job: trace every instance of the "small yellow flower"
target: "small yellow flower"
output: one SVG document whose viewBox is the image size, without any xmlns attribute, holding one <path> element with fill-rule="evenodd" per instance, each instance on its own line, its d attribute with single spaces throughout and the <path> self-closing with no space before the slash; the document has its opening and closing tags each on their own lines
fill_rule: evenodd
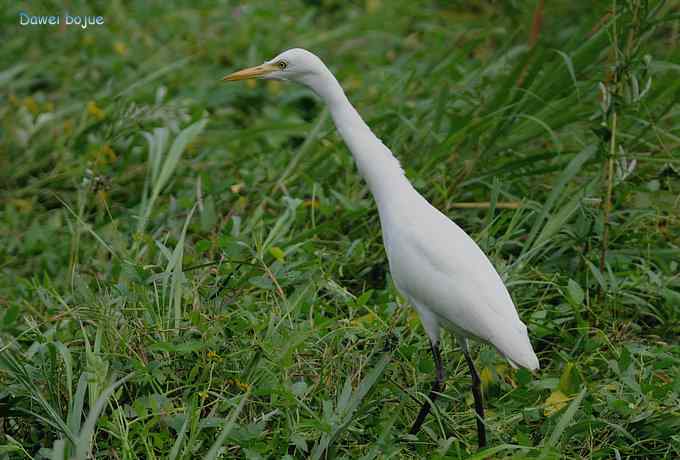
<svg viewBox="0 0 680 460">
<path fill-rule="evenodd" d="M 24 98 L 23 103 L 24 107 L 26 107 L 32 114 L 37 115 L 39 112 L 39 108 L 34 98 L 29 96 L 29 97 Z"/>
<path fill-rule="evenodd" d="M 554 390 L 548 398 L 546 399 L 544 407 L 544 415 L 549 416 L 553 414 L 561 409 L 566 406 L 570 399 L 569 397 L 565 395 L 562 391 L 558 390 Z"/>
<path fill-rule="evenodd" d="M 87 112 L 97 120 L 101 120 L 105 117 L 105 113 L 102 109 L 98 107 L 95 101 L 89 101 L 87 105 Z"/>
<path fill-rule="evenodd" d="M 105 165 L 114 162 L 117 158 L 117 156 L 113 150 L 108 144 L 103 144 L 99 149 L 94 152 L 94 161 L 96 165 Z"/>
<path fill-rule="evenodd" d="M 237 387 L 243 391 L 247 391 L 250 387 L 250 385 L 242 382 L 237 379 L 226 379 L 225 383 L 228 385 Z"/>
<path fill-rule="evenodd" d="M 367 0 L 366 3 L 366 11 L 370 14 L 375 13 L 381 6 L 381 0 Z"/>
<path fill-rule="evenodd" d="M 480 378 L 483 388 L 487 389 L 489 385 L 494 382 L 494 377 L 492 372 L 490 368 L 486 367 L 484 367 L 481 372 L 480 374 Z"/>
<path fill-rule="evenodd" d="M 117 156 L 113 150 L 109 145 L 110 144 L 104 144 L 101 148 L 100 150 L 101 154 L 107 158 L 112 162 L 116 160 Z"/>
<path fill-rule="evenodd" d="M 248 199 L 244 196 L 239 196 L 238 200 L 236 202 L 235 209 L 239 211 L 241 211 L 245 210 L 248 204 Z"/>
<path fill-rule="evenodd" d="M 208 396 L 208 392 L 207 390 L 203 390 L 198 393 L 201 399 L 206 399 Z"/>
<path fill-rule="evenodd" d="M 219 357 L 219 356 L 216 352 L 212 351 L 208 351 L 207 355 L 208 359 L 218 359 Z"/>
<path fill-rule="evenodd" d="M 116 41 L 113 45 L 113 48 L 116 53 L 122 56 L 126 56 L 128 52 L 128 48 L 127 47 L 124 43 L 120 41 Z"/>
<path fill-rule="evenodd" d="M 33 203 L 29 200 L 25 199 L 16 198 L 14 199 L 10 199 L 10 203 L 21 213 L 27 213 L 32 211 L 33 207 Z"/>
<path fill-rule="evenodd" d="M 317 209 L 320 207 L 320 202 L 318 198 L 314 198 L 316 199 L 308 199 L 304 201 L 303 206 Z"/>
<path fill-rule="evenodd" d="M 72 133 L 74 126 L 74 121 L 71 119 L 66 119 L 63 123 L 63 134 L 68 136 Z"/>
<path fill-rule="evenodd" d="M 106 205 L 108 198 L 108 192 L 104 190 L 98 190 L 96 193 L 96 200 L 98 204 L 102 206 Z"/>
<path fill-rule="evenodd" d="M 370 325 L 376 322 L 378 319 L 377 315 L 374 312 L 370 312 L 366 314 L 351 321 L 351 324 L 355 326 L 363 326 Z"/>
</svg>

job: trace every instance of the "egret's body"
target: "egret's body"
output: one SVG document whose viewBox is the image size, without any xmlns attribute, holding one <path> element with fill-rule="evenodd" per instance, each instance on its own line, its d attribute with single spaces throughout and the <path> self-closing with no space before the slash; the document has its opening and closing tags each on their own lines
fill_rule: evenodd
<svg viewBox="0 0 680 460">
<path fill-rule="evenodd" d="M 466 339 L 473 338 L 492 344 L 515 367 L 538 369 L 539 363 L 530 343 L 526 327 L 519 317 L 505 285 L 487 257 L 472 239 L 450 219 L 430 204 L 408 181 L 399 163 L 388 148 L 374 135 L 351 104 L 336 79 L 318 57 L 305 50 L 291 49 L 262 65 L 228 75 L 225 79 L 268 78 L 296 81 L 309 87 L 326 102 L 339 132 L 351 151 L 360 173 L 366 181 L 377 204 L 383 235 L 383 240 L 393 280 L 398 290 L 407 298 L 417 311 L 430 340 L 437 369 L 437 377 L 429 398 L 434 401 L 443 385 L 443 367 L 439 350 L 440 330 L 443 326 L 454 334 L 462 347 L 473 378 L 473 390 L 478 416 L 478 429 L 480 446 L 485 444 L 482 401 L 478 376 L 469 355 Z M 411 431 L 417 432 L 431 407 L 426 401 Z"/>
</svg>

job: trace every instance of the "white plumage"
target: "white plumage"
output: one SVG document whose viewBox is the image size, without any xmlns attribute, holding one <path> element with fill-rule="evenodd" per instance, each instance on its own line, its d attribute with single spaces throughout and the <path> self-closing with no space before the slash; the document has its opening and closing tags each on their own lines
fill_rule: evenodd
<svg viewBox="0 0 680 460">
<path fill-rule="evenodd" d="M 536 370 L 540 366 L 530 343 L 525 324 L 520 320 L 513 302 L 502 280 L 485 254 L 465 232 L 418 193 L 406 178 L 398 161 L 391 152 L 372 132 L 349 101 L 336 79 L 319 58 L 306 50 L 292 48 L 259 66 L 243 70 L 224 77 L 228 81 L 256 78 L 290 80 L 308 86 L 328 105 L 336 127 L 352 153 L 360 173 L 366 181 L 377 204 L 390 270 L 397 288 L 416 309 L 430 339 L 438 373 L 430 398 L 434 401 L 443 383 L 443 370 L 439 353 L 440 328 L 444 327 L 455 334 L 465 354 L 473 379 L 473 392 L 479 417 L 478 430 L 480 447 L 485 444 L 482 403 L 478 377 L 469 355 L 466 339 L 473 338 L 492 344 L 513 366 Z M 429 410 L 429 403 L 425 403 L 412 430 L 417 432 Z"/>
</svg>

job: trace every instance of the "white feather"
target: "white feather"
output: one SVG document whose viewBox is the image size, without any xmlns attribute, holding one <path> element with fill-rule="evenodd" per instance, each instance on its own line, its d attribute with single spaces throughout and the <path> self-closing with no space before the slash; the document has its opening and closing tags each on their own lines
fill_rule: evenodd
<svg viewBox="0 0 680 460">
<path fill-rule="evenodd" d="M 284 62 L 283 70 L 272 71 L 264 77 L 295 81 L 311 88 L 327 103 L 337 128 L 350 150 L 377 203 L 391 273 L 398 289 L 415 307 L 431 340 L 437 344 L 441 327 L 451 330 L 461 342 L 466 351 L 467 338 L 474 338 L 491 344 L 513 365 L 535 370 L 540 366 L 530 343 L 525 324 L 520 320 L 515 306 L 504 284 L 488 258 L 478 246 L 464 231 L 417 192 L 408 181 L 398 161 L 387 147 L 372 132 L 349 101 L 336 79 L 319 58 L 306 50 L 292 49 L 282 53 L 265 64 L 278 64 Z"/>
</svg>

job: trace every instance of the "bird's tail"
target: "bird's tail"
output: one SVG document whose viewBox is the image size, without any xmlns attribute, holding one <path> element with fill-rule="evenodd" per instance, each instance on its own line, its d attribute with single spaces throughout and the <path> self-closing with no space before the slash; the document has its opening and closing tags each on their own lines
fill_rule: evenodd
<svg viewBox="0 0 680 460">
<path fill-rule="evenodd" d="M 540 367 L 538 359 L 531 345 L 525 325 L 521 323 L 521 327 L 512 330 L 515 334 L 508 334 L 506 330 L 502 337 L 498 337 L 498 339 L 492 342 L 497 349 L 509 362 L 513 368 L 523 367 L 531 371 L 538 370 Z"/>
<path fill-rule="evenodd" d="M 540 367 L 539 362 L 537 357 L 533 350 L 529 350 L 531 351 L 524 356 L 519 359 L 515 357 L 512 358 L 506 355 L 505 356 L 508 361 L 512 367 L 516 369 L 520 367 L 526 368 L 531 371 L 537 371 Z"/>
</svg>

